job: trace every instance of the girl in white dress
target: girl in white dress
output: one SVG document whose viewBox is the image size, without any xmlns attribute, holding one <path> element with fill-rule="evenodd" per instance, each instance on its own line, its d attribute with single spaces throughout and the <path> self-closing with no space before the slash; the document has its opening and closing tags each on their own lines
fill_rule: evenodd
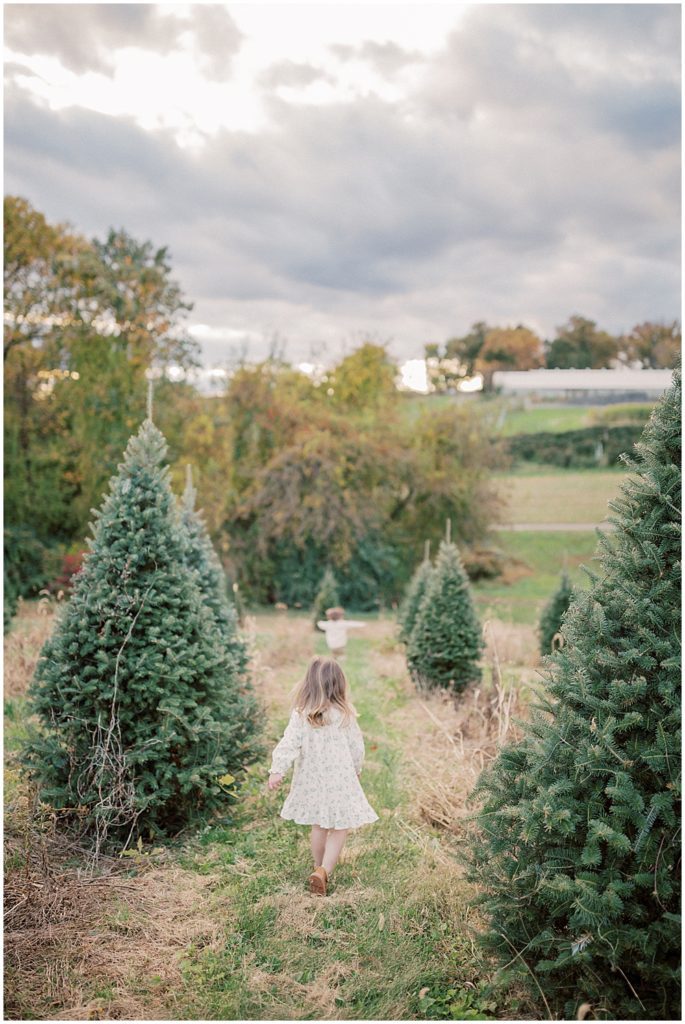
<svg viewBox="0 0 685 1024">
<path fill-rule="evenodd" d="M 378 816 L 368 802 L 359 781 L 364 757 L 364 740 L 356 720 L 357 713 L 349 698 L 347 681 L 339 664 L 333 658 L 313 657 L 303 679 L 294 691 L 291 716 L 282 738 L 273 751 L 268 786 L 272 790 L 277 788 L 292 763 L 294 768 L 290 791 L 280 812 L 280 817 L 311 827 L 311 847 L 315 871 L 308 877 L 311 891 L 324 896 L 329 878 L 337 862 L 349 829 L 378 820 Z"/>
</svg>

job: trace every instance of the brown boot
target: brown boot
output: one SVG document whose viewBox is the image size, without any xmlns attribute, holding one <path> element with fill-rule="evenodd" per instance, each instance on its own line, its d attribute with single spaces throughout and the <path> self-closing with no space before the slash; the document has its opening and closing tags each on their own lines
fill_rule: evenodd
<svg viewBox="0 0 685 1024">
<path fill-rule="evenodd" d="M 326 895 L 326 888 L 328 879 L 328 875 L 325 869 L 321 866 L 314 869 L 308 880 L 311 893 L 318 895 Z"/>
</svg>

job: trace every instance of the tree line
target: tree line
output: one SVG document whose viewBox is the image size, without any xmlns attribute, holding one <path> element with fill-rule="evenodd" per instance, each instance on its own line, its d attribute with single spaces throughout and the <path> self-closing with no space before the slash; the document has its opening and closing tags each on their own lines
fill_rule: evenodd
<svg viewBox="0 0 685 1024">
<path fill-rule="evenodd" d="M 439 535 L 446 516 L 453 516 L 456 538 L 465 545 L 482 539 L 496 513 L 497 499 L 489 475 L 505 456 L 494 440 L 490 412 L 452 407 L 407 416 L 407 402 L 395 386 L 397 368 L 383 346 L 365 343 L 316 381 L 276 356 L 234 369 L 224 395 L 208 397 L 168 372 L 171 366 L 187 370 L 199 364 L 197 347 L 183 325 L 190 308 L 173 278 L 167 250 L 137 240 L 123 230 L 111 230 L 104 241 L 86 239 L 65 225 L 52 225 L 23 198 L 5 197 L 5 357 L 6 559 L 20 592 L 23 578 L 40 579 L 40 552 L 81 549 L 89 522 L 133 430 L 143 418 L 149 369 L 156 372 L 155 420 L 168 442 L 173 484 L 180 487 L 186 463 L 195 465 L 202 508 L 226 569 L 252 601 L 311 605 L 326 564 L 336 572 L 343 602 L 363 610 L 397 598 L 426 537 Z"/>
<path fill-rule="evenodd" d="M 681 328 L 679 322 L 642 322 L 623 334 L 613 335 L 599 328 L 595 321 L 579 315 L 572 315 L 565 325 L 557 327 L 554 339 L 543 339 L 531 329 L 520 324 L 515 327 L 492 327 L 483 322 L 476 322 L 465 335 L 452 337 L 443 344 L 425 345 L 425 355 L 430 383 L 436 391 L 447 391 L 456 386 L 460 380 L 479 373 L 483 376 L 485 389 L 491 389 L 495 372 L 499 370 L 526 370 L 538 368 L 609 368 L 622 365 L 649 368 L 674 368 L 681 349 Z"/>
</svg>

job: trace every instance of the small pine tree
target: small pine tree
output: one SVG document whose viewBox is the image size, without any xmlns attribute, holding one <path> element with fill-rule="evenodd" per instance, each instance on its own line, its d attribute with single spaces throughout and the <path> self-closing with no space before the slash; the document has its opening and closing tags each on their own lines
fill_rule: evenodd
<svg viewBox="0 0 685 1024">
<path fill-rule="evenodd" d="M 573 593 L 573 589 L 568 574 L 564 571 L 561 577 L 560 585 L 542 611 L 538 629 L 540 644 L 540 651 L 542 655 L 550 655 L 554 648 L 554 639 L 561 630 L 562 618 L 570 605 Z"/>
<path fill-rule="evenodd" d="M 433 575 L 434 570 L 427 553 L 425 557 L 416 569 L 408 585 L 402 602 L 397 613 L 397 620 L 399 629 L 398 634 L 400 642 L 407 644 L 414 626 L 421 602 L 429 582 Z"/>
<path fill-rule="evenodd" d="M 505 747 L 480 779 L 475 793 L 482 800 L 470 861 L 470 878 L 479 884 L 490 927 L 483 941 L 505 963 L 501 980 L 534 980 L 553 1012 L 575 1020 L 579 1002 L 590 1002 L 594 1017 L 605 1019 L 680 1019 L 680 742 L 681 377 L 677 370 L 671 387 L 656 407 L 633 456 L 623 458 L 632 475 L 622 485 L 620 498 L 610 503 L 616 532 L 599 536 L 601 572 L 588 571 L 590 590 L 576 593 L 564 621 L 565 645 L 546 667 L 547 693 L 542 694 L 521 743 Z"/>
<path fill-rule="evenodd" d="M 186 540 L 165 466 L 166 440 L 148 418 L 130 442 L 93 526 L 93 536 L 63 618 L 43 648 L 29 692 L 30 706 L 40 720 L 24 747 L 23 762 L 39 784 L 41 797 L 93 838 L 96 854 L 116 841 L 174 831 L 227 805 L 223 785 L 259 754 L 251 705 L 236 682 L 234 661 L 225 647 L 197 583 L 197 574 L 184 564 Z"/>
<path fill-rule="evenodd" d="M 226 576 L 214 548 L 201 512 L 195 509 L 196 494 L 189 465 L 187 469 L 186 484 L 181 503 L 181 518 L 187 534 L 187 542 L 185 550 L 185 564 L 197 572 L 199 585 L 206 603 L 212 612 L 226 650 L 230 652 L 237 676 L 246 677 L 249 658 L 246 644 L 239 633 L 237 612 L 228 594 Z"/>
<path fill-rule="evenodd" d="M 407 646 L 407 660 L 411 675 L 420 688 L 442 687 L 459 694 L 470 682 L 480 679 L 481 674 L 479 660 L 483 647 L 482 631 L 473 604 L 469 582 L 456 545 L 444 540 L 440 546 L 434 569 L 423 596 Z"/>
<path fill-rule="evenodd" d="M 315 626 L 318 621 L 325 619 L 326 609 L 340 605 L 338 584 L 335 576 L 331 568 L 327 567 L 322 578 L 314 601 L 313 610 L 313 622 Z"/>
</svg>

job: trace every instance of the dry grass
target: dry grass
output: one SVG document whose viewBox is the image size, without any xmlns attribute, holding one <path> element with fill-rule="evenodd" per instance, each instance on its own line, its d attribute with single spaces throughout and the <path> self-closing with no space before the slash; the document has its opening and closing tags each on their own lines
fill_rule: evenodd
<svg viewBox="0 0 685 1024">
<path fill-rule="evenodd" d="M 481 771 L 496 755 L 501 744 L 519 737 L 515 721 L 526 717 L 529 694 L 537 681 L 539 658 L 534 627 L 515 625 L 491 618 L 485 625 L 484 683 L 469 687 L 455 699 L 450 694 L 440 691 L 416 694 L 405 670 L 402 676 L 403 687 L 409 694 L 408 701 L 394 715 L 395 723 L 407 736 L 407 757 L 405 761 L 405 786 L 410 795 L 410 816 L 416 821 L 438 827 L 462 842 L 466 835 L 466 819 L 472 810 L 466 802 Z M 507 664 L 508 684 L 502 679 L 502 667 Z M 419 829 L 415 835 L 418 842 L 422 835 Z"/>
<path fill-rule="evenodd" d="M 269 972 L 257 967 L 251 968 L 246 961 L 243 966 L 247 971 L 250 986 L 258 993 L 278 993 L 282 1000 L 276 999 L 271 1008 L 274 1018 L 280 1011 L 285 1015 L 283 1019 L 290 1019 L 290 1012 L 294 1003 L 302 1008 L 302 1019 L 316 1019 L 321 1020 L 340 1019 L 341 1015 L 337 1000 L 340 994 L 340 983 L 359 971 L 360 965 L 358 961 L 333 961 L 317 975 L 313 981 L 306 983 L 299 982 L 282 971 Z"/>
<path fill-rule="evenodd" d="M 21 919 L 5 927 L 6 1019 L 82 1019 L 169 1019 L 174 1013 L 175 994 L 183 991 L 180 957 L 189 946 L 221 948 L 225 942 L 225 928 L 220 920 L 210 892 L 217 878 L 170 866 L 150 867 L 134 877 L 79 878 L 76 873 L 57 876 L 52 901 L 44 897 L 22 907 Z"/>
<path fill-rule="evenodd" d="M 265 907 L 273 907 L 276 911 L 276 918 L 274 923 L 275 933 L 287 940 L 294 935 L 306 938 L 330 939 L 333 933 L 319 928 L 316 923 L 337 907 L 347 906 L 356 907 L 362 902 L 376 897 L 376 891 L 358 884 L 338 889 L 333 885 L 324 901 L 319 897 L 305 890 L 302 885 L 286 885 L 278 892 L 267 895 L 255 903 L 255 910 Z M 339 929 L 335 934 L 336 942 L 341 937 Z"/>
<path fill-rule="evenodd" d="M 255 687 L 271 712 L 284 715 L 289 706 L 289 691 L 301 678 L 308 660 L 315 652 L 317 633 L 309 620 L 302 617 L 293 617 L 282 615 L 251 615 L 246 617 L 244 631 L 250 648 L 252 673 Z"/>
<path fill-rule="evenodd" d="M 39 602 L 21 602 L 10 633 L 5 639 L 4 648 L 4 694 L 6 698 L 23 696 L 34 673 L 41 648 L 50 635 L 55 624 L 55 613 L 58 607 L 54 599 L 42 598 Z"/>
</svg>

